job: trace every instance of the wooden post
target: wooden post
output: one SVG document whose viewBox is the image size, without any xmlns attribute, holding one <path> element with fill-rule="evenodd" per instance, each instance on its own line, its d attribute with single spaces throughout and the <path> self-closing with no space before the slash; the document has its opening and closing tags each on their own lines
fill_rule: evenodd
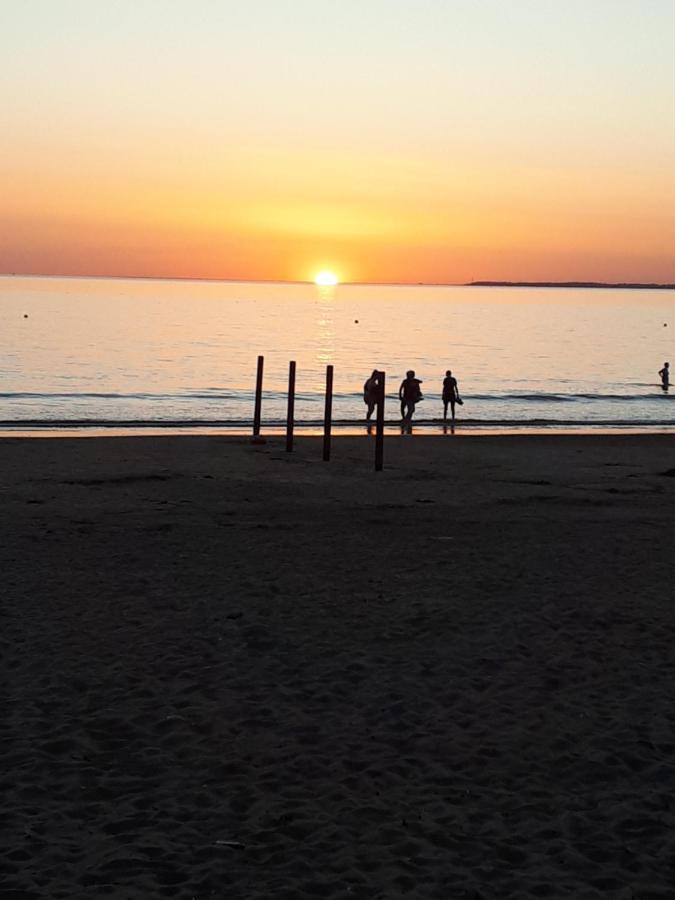
<svg viewBox="0 0 675 900">
<path fill-rule="evenodd" d="M 382 471 L 383 467 L 383 448 L 384 426 L 385 386 L 385 371 L 379 371 L 379 380 L 376 419 L 375 459 L 375 471 Z"/>
<path fill-rule="evenodd" d="M 323 461 L 330 461 L 331 436 L 332 401 L 333 389 L 333 365 L 326 365 L 326 384 L 325 401 L 324 426 Z"/>
<path fill-rule="evenodd" d="M 296 361 L 289 361 L 288 397 L 287 412 L 286 435 L 286 452 L 292 452 L 293 448 L 294 420 L 295 381 L 296 375 Z"/>
<path fill-rule="evenodd" d="M 263 375 L 264 357 L 260 355 L 257 360 L 257 371 L 255 395 L 254 417 L 253 426 L 253 436 L 256 437 L 260 435 L 261 417 L 261 409 L 262 391 Z"/>
</svg>

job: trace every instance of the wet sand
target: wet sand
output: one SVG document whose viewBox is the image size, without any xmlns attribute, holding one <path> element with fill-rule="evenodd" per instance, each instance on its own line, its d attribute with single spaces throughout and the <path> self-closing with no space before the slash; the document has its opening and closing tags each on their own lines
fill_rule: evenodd
<svg viewBox="0 0 675 900">
<path fill-rule="evenodd" d="M 2 742 L 0 748 L 3 817 L 0 826 L 0 898 L 44 898 L 364 898 L 672 898 L 675 882 L 675 606 L 672 587 L 675 496 L 674 436 L 410 437 L 387 439 L 384 473 L 372 472 L 372 442 L 365 438 L 337 438 L 330 464 L 322 463 L 320 439 L 302 439 L 288 456 L 279 438 L 255 448 L 245 439 L 209 437 L 0 440 Z"/>
</svg>

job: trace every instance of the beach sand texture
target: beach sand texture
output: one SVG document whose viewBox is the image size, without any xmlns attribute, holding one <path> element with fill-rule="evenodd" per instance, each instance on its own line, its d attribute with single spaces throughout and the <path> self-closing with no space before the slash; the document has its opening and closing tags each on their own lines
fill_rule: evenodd
<svg viewBox="0 0 675 900">
<path fill-rule="evenodd" d="M 43 898 L 289 898 L 637 898 L 675 897 L 675 624 L 673 570 L 675 439 L 667 436 L 413 437 L 387 438 L 384 473 L 372 472 L 372 440 L 335 438 L 331 463 L 322 463 L 319 439 L 298 439 L 295 454 L 285 454 L 280 438 L 254 448 L 246 439 L 201 437 L 4 440 L 0 443 L 2 615 L 2 801 L 0 895 L 4 900 Z"/>
</svg>

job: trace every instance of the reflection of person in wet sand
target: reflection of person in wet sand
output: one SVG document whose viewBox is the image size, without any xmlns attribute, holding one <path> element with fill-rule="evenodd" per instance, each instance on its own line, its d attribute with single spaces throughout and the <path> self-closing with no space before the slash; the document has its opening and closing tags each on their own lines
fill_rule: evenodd
<svg viewBox="0 0 675 900">
<path fill-rule="evenodd" d="M 664 362 L 664 366 L 658 373 L 661 379 L 662 389 L 667 392 L 669 388 L 669 362 Z"/>
<path fill-rule="evenodd" d="M 411 420 L 414 413 L 416 403 L 423 399 L 420 386 L 422 381 L 416 378 L 414 370 L 410 370 L 406 373 L 406 377 L 401 383 L 399 390 L 399 399 L 401 402 L 401 416 L 403 420 Z"/>
<path fill-rule="evenodd" d="M 370 420 L 376 404 L 377 403 L 379 387 L 380 383 L 378 370 L 373 370 L 372 374 L 365 382 L 363 388 L 363 398 L 367 408 L 366 420 Z"/>
<path fill-rule="evenodd" d="M 452 376 L 451 370 L 447 370 L 446 375 L 443 381 L 443 386 L 442 397 L 444 409 L 444 420 L 447 420 L 448 404 L 451 408 L 451 418 L 454 422 L 455 416 L 455 403 L 461 403 L 458 391 L 458 384 L 456 378 Z"/>
</svg>

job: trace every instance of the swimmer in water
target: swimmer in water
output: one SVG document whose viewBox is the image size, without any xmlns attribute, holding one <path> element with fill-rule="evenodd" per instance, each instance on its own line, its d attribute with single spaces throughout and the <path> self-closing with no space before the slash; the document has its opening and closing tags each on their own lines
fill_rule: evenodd
<svg viewBox="0 0 675 900">
<path fill-rule="evenodd" d="M 658 373 L 661 379 L 661 383 L 663 391 L 668 391 L 669 387 L 669 362 L 664 362 L 664 366 Z"/>
</svg>

